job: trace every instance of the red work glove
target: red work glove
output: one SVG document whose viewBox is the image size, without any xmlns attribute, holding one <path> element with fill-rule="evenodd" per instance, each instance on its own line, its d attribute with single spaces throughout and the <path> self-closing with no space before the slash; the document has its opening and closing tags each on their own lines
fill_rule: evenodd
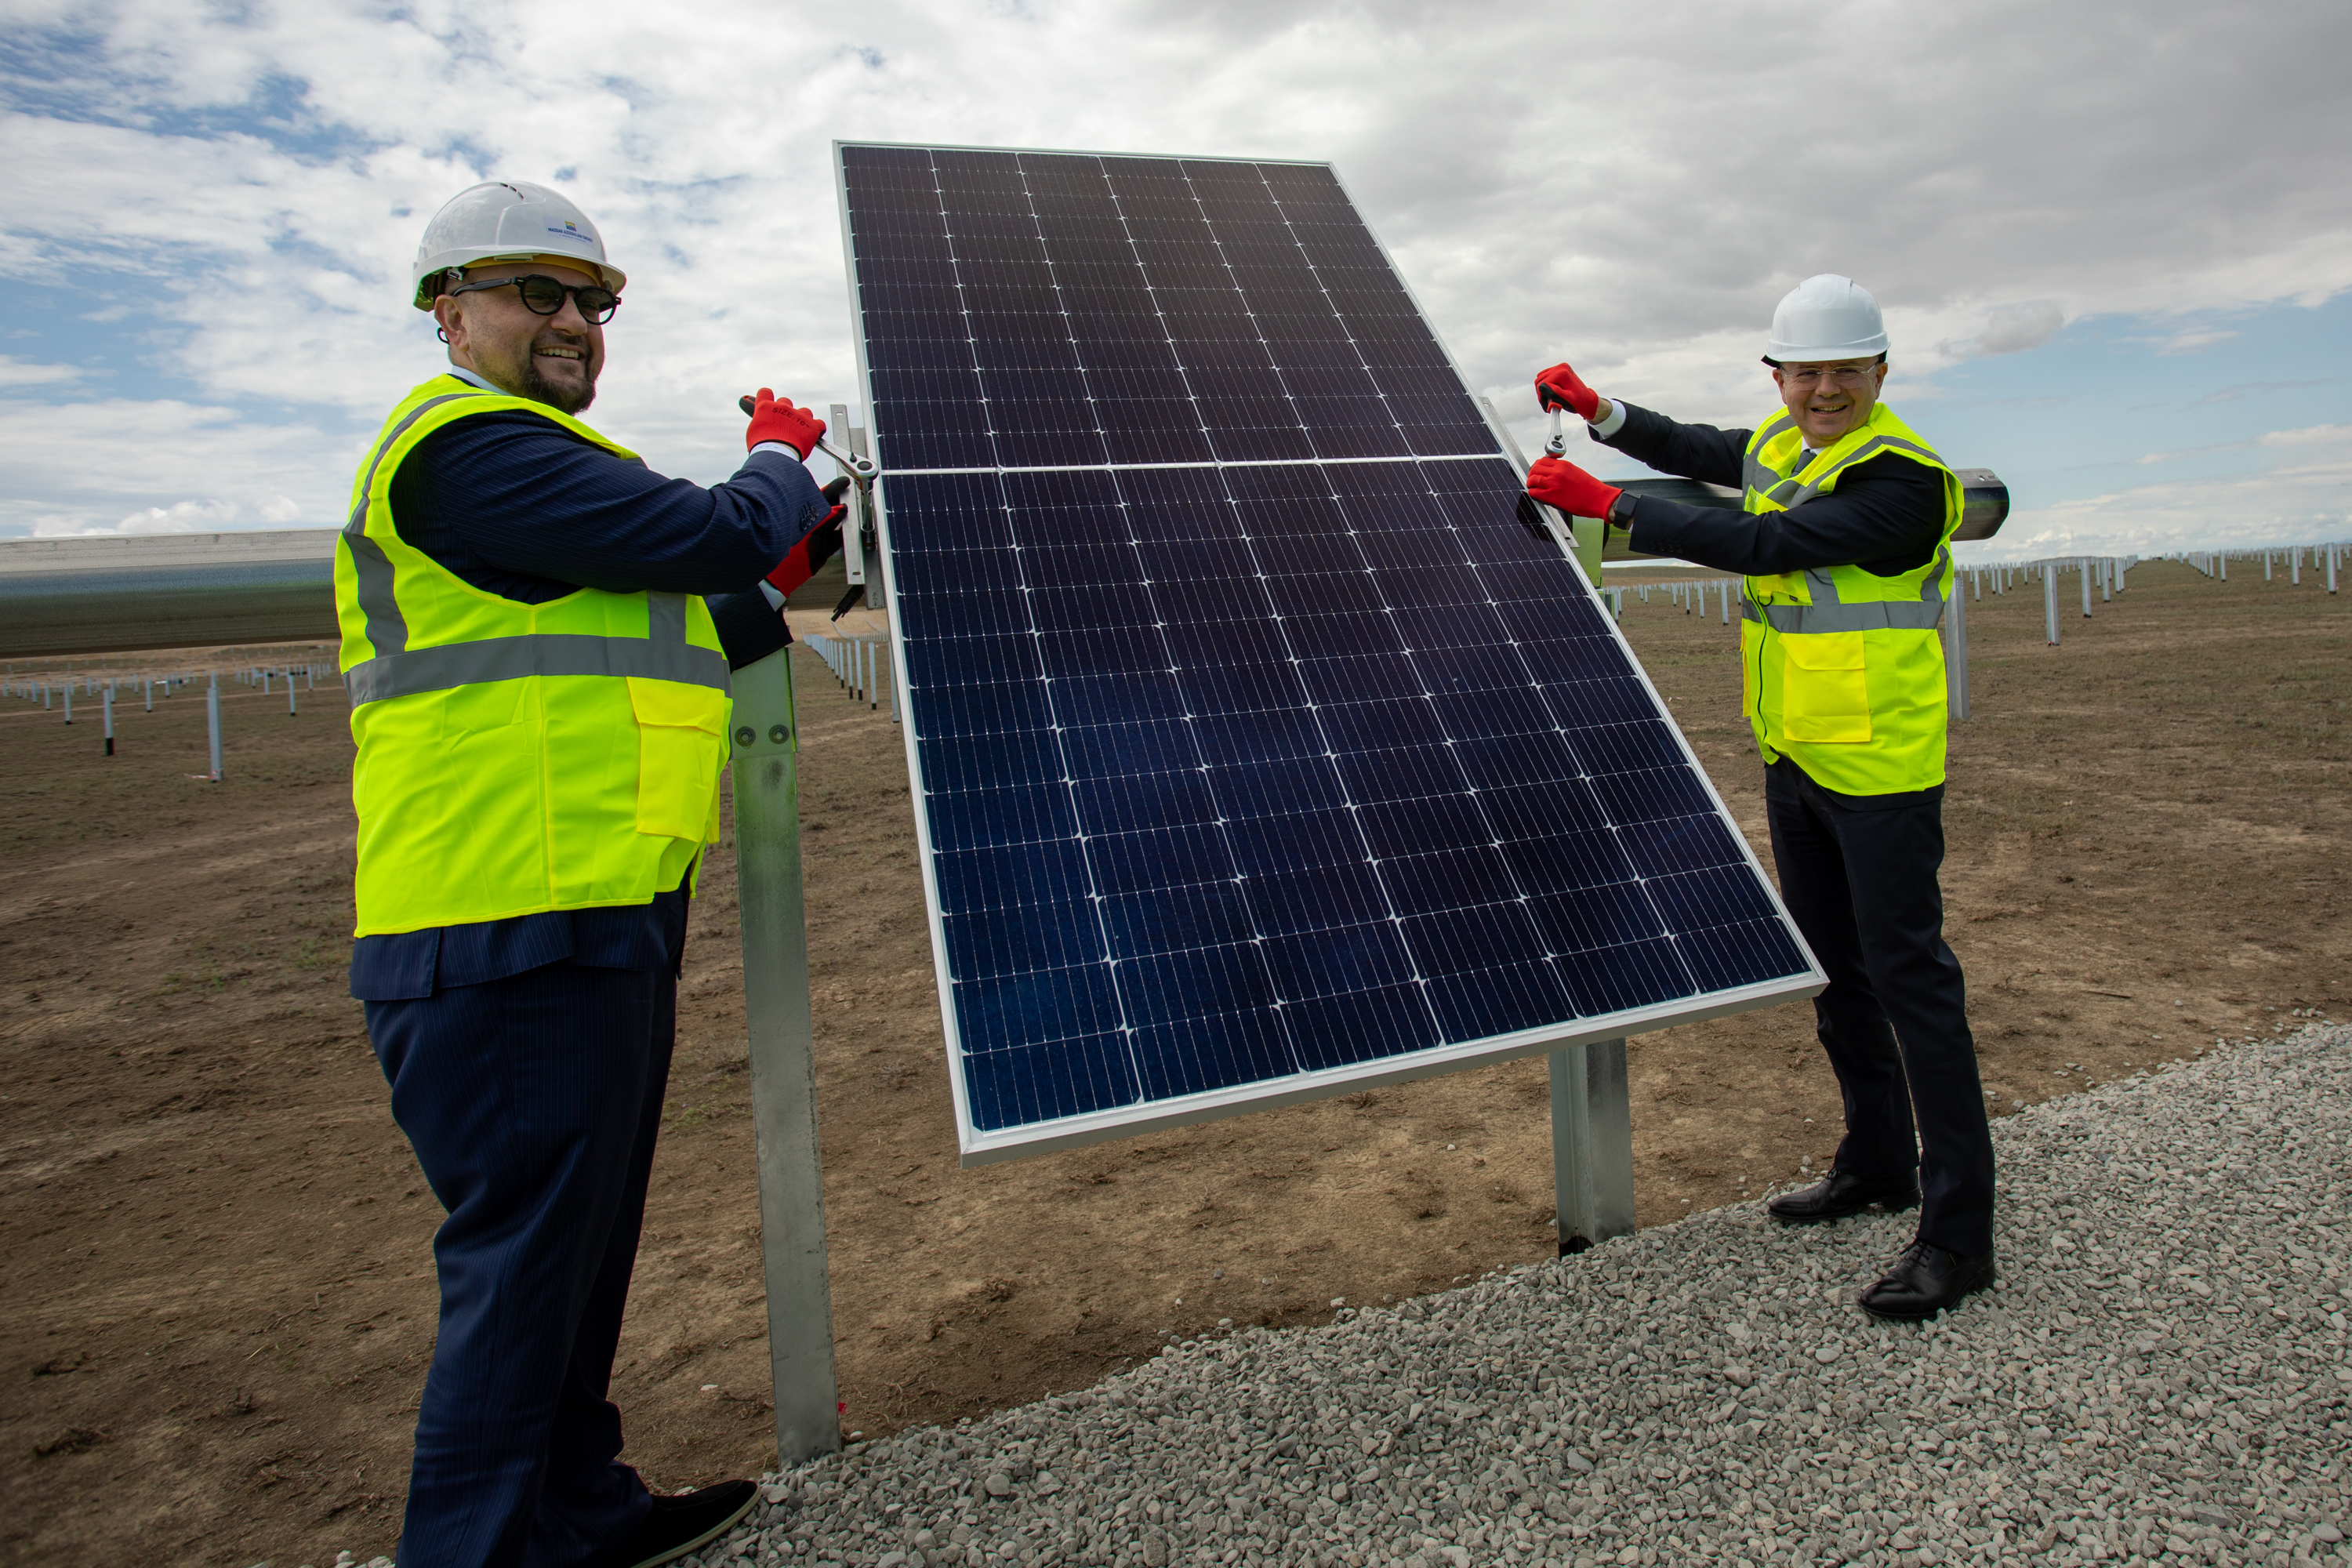
<svg viewBox="0 0 2352 1568">
<path fill-rule="evenodd" d="M 814 448 L 817 441 L 825 432 L 826 425 L 806 409 L 794 406 L 789 400 L 777 398 L 770 389 L 762 387 L 750 402 L 751 423 L 746 435 L 747 450 L 764 442 L 778 441 L 793 447 L 804 460 Z"/>
<path fill-rule="evenodd" d="M 1535 383 L 1539 405 L 1547 412 L 1556 407 L 1566 407 L 1589 422 L 1593 420 L 1598 411 L 1599 395 L 1582 381 L 1568 363 L 1562 363 L 1538 373 Z"/>
<path fill-rule="evenodd" d="M 842 548 L 842 527 L 847 510 L 841 500 L 851 480 L 844 475 L 826 484 L 823 492 L 831 508 L 824 519 L 801 540 L 765 580 L 788 598 L 793 592 L 806 582 Z"/>
<path fill-rule="evenodd" d="M 1606 520 L 1622 489 L 1607 485 L 1571 463 L 1549 455 L 1537 460 L 1528 474 L 1526 492 L 1570 516 Z"/>
</svg>

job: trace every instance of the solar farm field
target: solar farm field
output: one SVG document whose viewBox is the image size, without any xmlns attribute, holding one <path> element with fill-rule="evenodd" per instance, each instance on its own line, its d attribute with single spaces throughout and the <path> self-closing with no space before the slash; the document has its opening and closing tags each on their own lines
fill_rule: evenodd
<svg viewBox="0 0 2352 1568">
<path fill-rule="evenodd" d="M 433 1335 L 432 1203 L 395 1127 L 344 979 L 351 833 L 341 696 L 321 686 L 289 720 L 282 696 L 226 689 L 227 783 L 204 785 L 202 693 L 118 708 L 119 756 L 103 758 L 90 699 L 71 727 L 21 701 L 0 707 L 0 1267 L 8 1280 L 7 1375 L 0 1390 L 0 1554 L 13 1560 L 299 1563 L 388 1551 L 397 1532 L 410 1422 Z M 1220 1321 L 1298 1323 L 1543 1256 L 1552 1242 L 1544 1068 L 1530 1061 L 976 1170 L 959 1169 L 899 731 L 841 695 L 818 660 L 802 654 L 804 822 L 835 1318 L 849 1428 L 871 1435 L 1070 1389 Z M 1976 717 L 1955 733 L 1946 891 L 1994 1103 L 2005 1110 L 2284 1024 L 2296 1007 L 2344 1017 L 2351 946 L 2351 596 L 2148 563 L 2088 623 L 2067 602 L 2063 648 L 2043 647 L 2039 591 L 1969 604 Z M 668 1115 L 615 1386 L 635 1463 L 666 1489 L 761 1468 L 772 1460 L 731 861 L 721 846 L 695 914 Z M 1631 1052 L 1640 1218 L 1650 1226 L 1793 1180 L 1832 1149 L 1837 1099 L 1801 1005 L 1636 1038 Z M 1740 823 L 1763 851 L 1761 775 L 1738 713 L 1735 630 L 1654 599 L 1627 606 L 1628 634 Z"/>
</svg>

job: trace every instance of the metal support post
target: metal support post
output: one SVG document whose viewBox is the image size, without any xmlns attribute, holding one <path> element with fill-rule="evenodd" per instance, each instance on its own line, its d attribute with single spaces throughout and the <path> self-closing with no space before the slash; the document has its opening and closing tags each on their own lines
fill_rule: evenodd
<svg viewBox="0 0 2352 1568">
<path fill-rule="evenodd" d="M 73 688 L 69 679 L 63 688 L 63 724 L 69 726 L 73 723 L 72 704 Z"/>
<path fill-rule="evenodd" d="M 214 671 L 207 690 L 207 713 L 209 742 L 209 781 L 217 783 L 223 779 L 222 742 L 220 715 L 220 701 L 217 673 Z"/>
<path fill-rule="evenodd" d="M 2225 551 L 2215 553 L 2215 557 L 2217 580 L 2221 583 L 2227 583 L 2227 554 Z"/>
<path fill-rule="evenodd" d="M 2085 618 L 2091 618 L 2093 615 L 2092 599 L 2092 561 L 2088 558 L 2080 558 L 2077 563 L 2081 591 L 2082 616 Z"/>
<path fill-rule="evenodd" d="M 1560 1257 L 1570 1255 L 1635 1229 L 1629 1100 L 1625 1041 L 1620 1037 L 1549 1053 L 1558 1237 Z"/>
<path fill-rule="evenodd" d="M 2046 563 L 2042 569 L 2045 602 L 2046 646 L 2056 647 L 2060 645 L 2060 631 L 2056 587 L 2056 574 Z"/>
<path fill-rule="evenodd" d="M 104 754 L 110 757 L 115 755 L 115 741 L 113 717 L 113 688 L 110 682 L 101 693 L 103 722 Z"/>
<path fill-rule="evenodd" d="M 823 1184 L 814 1076 L 813 1036 L 797 797 L 795 715 L 787 649 L 735 673 L 732 775 L 745 998 L 778 1463 L 785 1468 L 840 1447 L 841 1436 L 827 1266 Z"/>
<path fill-rule="evenodd" d="M 1969 717 L 1968 652 L 1965 594 L 1955 594 L 1948 605 L 1944 623 L 1945 648 L 1948 679 L 1948 715 L 1951 720 L 1965 721 Z"/>
<path fill-rule="evenodd" d="M 2287 552 L 2290 568 L 2290 585 L 2300 586 L 2302 561 L 2302 547 L 2295 547 Z"/>
<path fill-rule="evenodd" d="M 2337 563 L 2340 547 L 2331 543 L 2326 550 L 2326 590 L 2331 595 L 2336 593 Z"/>
<path fill-rule="evenodd" d="M 297 717 L 297 690 L 290 668 L 284 672 L 289 717 Z"/>
<path fill-rule="evenodd" d="M 146 711 L 152 713 L 153 709 L 153 693 L 154 680 L 150 678 L 142 681 Z"/>
</svg>

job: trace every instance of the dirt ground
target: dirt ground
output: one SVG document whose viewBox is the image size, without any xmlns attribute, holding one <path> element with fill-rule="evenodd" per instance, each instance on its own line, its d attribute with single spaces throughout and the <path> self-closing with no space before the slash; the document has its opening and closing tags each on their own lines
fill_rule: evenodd
<svg viewBox="0 0 2352 1568">
<path fill-rule="evenodd" d="M 395 1126 L 344 978 L 352 832 L 341 698 L 322 687 L 289 720 L 282 697 L 228 688 L 226 782 L 202 784 L 202 694 L 122 705 L 121 755 L 103 758 L 90 699 L 71 729 L 21 700 L 0 702 L 0 1556 L 13 1562 L 293 1565 L 389 1551 L 397 1535 L 410 1426 L 434 1331 L 430 1237 L 439 1215 Z M 1538 1060 L 970 1172 L 957 1166 L 898 731 L 843 697 L 816 659 L 802 653 L 807 868 L 835 1310 L 847 1426 L 866 1435 L 965 1415 L 1079 1385 L 1223 1320 L 1292 1324 L 1457 1281 L 1552 1250 L 1546 1079 Z M 2210 583 L 2184 566 L 2146 564 L 2092 622 L 2068 608 L 2062 649 L 2042 646 L 2038 591 L 1970 604 L 1976 715 L 1954 738 L 1946 888 L 1989 1083 L 2004 1110 L 2346 1001 L 2349 609 L 2312 584 Z M 696 912 L 667 1120 L 616 1383 L 634 1461 L 664 1489 L 760 1470 L 772 1462 L 731 861 L 718 852 Z M 1755 1194 L 1826 1159 L 1836 1135 L 1835 1093 L 1801 1005 L 1640 1037 L 1632 1045 L 1639 1212 L 1645 1226 Z M 1739 716 L 1733 629 L 1659 599 L 1628 606 L 1626 628 L 1740 821 L 1762 849 L 1761 774 Z"/>
</svg>

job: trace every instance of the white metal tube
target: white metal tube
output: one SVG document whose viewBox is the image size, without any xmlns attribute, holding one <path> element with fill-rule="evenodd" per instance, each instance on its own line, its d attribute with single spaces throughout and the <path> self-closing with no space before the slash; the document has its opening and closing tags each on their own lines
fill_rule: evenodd
<svg viewBox="0 0 2352 1568">
<path fill-rule="evenodd" d="M 1965 595 L 1956 594 L 1948 605 L 1944 626 L 1948 682 L 1948 699 L 1949 718 L 1965 721 L 1969 716 L 1969 677 Z"/>
<path fill-rule="evenodd" d="M 115 754 L 115 742 L 113 715 L 113 703 L 114 690 L 110 682 L 102 691 L 102 726 L 105 755 L 111 756 Z"/>
<path fill-rule="evenodd" d="M 2042 573 L 2044 587 L 2045 607 L 2045 634 L 2047 646 L 2055 647 L 2060 646 L 2060 633 L 2055 574 L 2045 563 Z"/>
<path fill-rule="evenodd" d="M 2089 619 L 2093 615 L 2091 594 L 2092 588 L 2092 563 L 2090 558 L 2079 558 L 2077 562 L 2081 590 L 2082 616 Z"/>
<path fill-rule="evenodd" d="M 212 674 L 207 691 L 207 720 L 208 723 L 210 782 L 220 783 L 223 777 L 222 743 L 218 679 L 216 671 Z"/>
</svg>

